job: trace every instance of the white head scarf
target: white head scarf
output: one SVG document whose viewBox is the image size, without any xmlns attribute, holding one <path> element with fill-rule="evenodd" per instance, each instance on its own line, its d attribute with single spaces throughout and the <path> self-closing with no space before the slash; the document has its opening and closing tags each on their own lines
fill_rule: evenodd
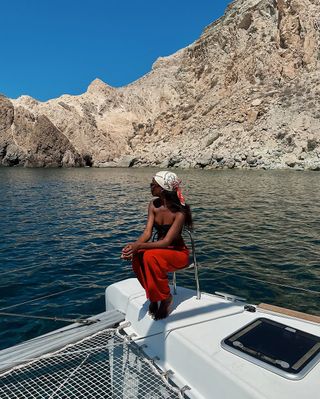
<svg viewBox="0 0 320 399">
<path fill-rule="evenodd" d="M 185 206 L 185 201 L 183 195 L 182 196 L 180 185 L 181 185 L 181 181 L 175 173 L 168 171 L 161 171 L 156 173 L 154 177 L 154 179 L 159 185 L 161 187 L 165 190 L 170 191 L 176 191 L 181 204 L 181 205 Z"/>
<path fill-rule="evenodd" d="M 180 181 L 175 173 L 168 171 L 160 171 L 159 173 L 158 171 L 154 177 L 155 181 L 164 189 L 168 191 L 175 191 L 177 187 L 180 183 Z"/>
</svg>

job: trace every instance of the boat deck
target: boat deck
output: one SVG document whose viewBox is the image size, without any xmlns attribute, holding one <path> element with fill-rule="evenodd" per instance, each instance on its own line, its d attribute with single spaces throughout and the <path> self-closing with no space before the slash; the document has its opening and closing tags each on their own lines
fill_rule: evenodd
<svg viewBox="0 0 320 399">
<path fill-rule="evenodd" d="M 155 321 L 148 315 L 148 305 L 144 291 L 136 279 L 129 279 L 109 286 L 106 291 L 106 312 L 90 318 L 88 324 L 74 324 L 0 352 L 0 398 L 96 399 L 101 398 L 204 399 L 291 399 L 295 398 L 314 399 L 319 396 L 320 365 L 319 361 L 320 335 L 320 324 L 314 321 L 306 320 L 250 306 L 250 311 L 246 310 L 243 302 L 233 302 L 217 295 L 202 294 L 201 299 L 197 300 L 195 291 L 179 287 L 171 313 L 167 319 Z M 281 375 L 262 366 L 253 359 L 242 357 L 225 349 L 221 344 L 224 339 L 234 334 L 240 337 L 236 332 L 260 318 L 284 324 L 290 330 L 300 330 L 313 336 L 315 344 L 312 350 L 316 355 L 305 375 L 295 379 Z"/>
<path fill-rule="evenodd" d="M 308 374 L 300 380 L 291 380 L 283 377 L 225 350 L 221 345 L 222 340 L 244 326 L 259 318 L 264 317 L 320 337 L 320 324 L 307 321 L 257 308 L 256 312 L 252 313 L 244 310 L 244 303 L 238 302 L 232 302 L 217 296 L 206 294 L 202 294 L 201 300 L 197 300 L 194 291 L 179 287 L 170 316 L 166 320 L 154 321 L 148 314 L 148 304 L 146 300 L 144 291 L 135 279 L 129 279 L 108 287 L 106 294 L 106 304 L 109 309 L 116 308 L 125 314 L 127 319 L 131 324 L 126 330 L 127 334 L 135 334 L 135 343 L 147 345 L 144 350 L 149 356 L 154 357 L 161 368 L 173 371 L 173 381 L 180 386 L 187 385 L 191 388 L 186 394 L 191 398 L 210 398 L 247 399 L 251 398 L 286 399 L 298 398 L 313 399 L 319 396 L 320 364 L 316 364 Z"/>
</svg>

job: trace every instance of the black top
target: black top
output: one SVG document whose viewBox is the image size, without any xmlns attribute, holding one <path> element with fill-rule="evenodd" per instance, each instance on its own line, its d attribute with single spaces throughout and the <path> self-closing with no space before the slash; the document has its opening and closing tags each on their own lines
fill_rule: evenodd
<svg viewBox="0 0 320 399">
<path fill-rule="evenodd" d="M 153 225 L 156 230 L 155 236 L 156 240 L 160 240 L 164 238 L 168 232 L 172 225 L 171 224 L 167 224 L 159 225 L 158 223 L 154 222 L 154 225 Z M 181 235 L 179 235 L 179 237 L 172 242 L 170 246 L 177 247 L 182 248 L 180 247 L 185 247 L 185 245 L 183 239 Z"/>
</svg>

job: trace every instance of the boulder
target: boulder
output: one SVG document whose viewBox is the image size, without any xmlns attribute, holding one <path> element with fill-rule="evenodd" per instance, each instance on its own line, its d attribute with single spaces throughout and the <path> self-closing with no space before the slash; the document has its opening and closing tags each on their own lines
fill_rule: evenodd
<svg viewBox="0 0 320 399">
<path fill-rule="evenodd" d="M 252 107 L 253 106 L 259 106 L 262 102 L 262 100 L 258 98 L 254 100 L 251 102 Z"/>
<path fill-rule="evenodd" d="M 14 166 L 19 165 L 24 158 L 24 155 L 22 151 L 14 144 L 10 144 L 5 148 L 5 152 L 3 154 L 2 165 L 5 166 Z"/>
<path fill-rule="evenodd" d="M 177 166 L 182 169 L 189 169 L 190 167 L 190 162 L 189 162 L 186 160 L 182 160 Z"/>
<path fill-rule="evenodd" d="M 198 158 L 196 160 L 197 165 L 198 165 L 203 168 L 211 164 L 212 162 L 212 152 L 210 151 L 208 151 L 204 153 Z"/>
<path fill-rule="evenodd" d="M 170 159 L 166 159 L 164 160 L 158 165 L 160 169 L 166 169 L 168 168 L 170 163 Z"/>
<path fill-rule="evenodd" d="M 310 161 L 305 165 L 306 169 L 313 171 L 320 171 L 320 160 L 317 161 L 313 160 L 314 161 Z"/>
<path fill-rule="evenodd" d="M 213 154 L 212 156 L 212 160 L 217 161 L 215 162 L 220 162 L 224 159 L 224 155 L 217 153 L 219 154 Z"/>
<path fill-rule="evenodd" d="M 122 156 L 117 162 L 116 160 L 117 167 L 121 167 L 126 168 L 132 167 L 137 160 L 135 156 L 134 158 L 132 155 L 124 155 L 126 156 Z"/>
<path fill-rule="evenodd" d="M 209 147 L 210 146 L 219 138 L 221 134 L 217 132 L 213 132 L 215 133 L 210 134 L 206 139 L 205 147 Z"/>
<path fill-rule="evenodd" d="M 224 161 L 224 167 L 229 168 L 227 169 L 232 169 L 234 168 L 236 164 L 234 159 L 230 158 L 229 158 L 225 160 Z"/>
<path fill-rule="evenodd" d="M 286 154 L 283 158 L 283 160 L 287 166 L 290 166 L 288 167 L 292 168 L 296 165 L 298 160 L 297 161 L 297 157 L 293 154 Z"/>
</svg>

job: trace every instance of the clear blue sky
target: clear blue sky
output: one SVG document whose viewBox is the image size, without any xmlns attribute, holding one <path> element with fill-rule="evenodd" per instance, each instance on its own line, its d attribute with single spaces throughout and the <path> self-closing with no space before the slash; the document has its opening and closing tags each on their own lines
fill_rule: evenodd
<svg viewBox="0 0 320 399">
<path fill-rule="evenodd" d="M 160 56 L 167 56 L 190 44 L 199 37 L 205 26 L 222 16 L 229 1 L 225 0 L 113 0 L 10 0 L 1 2 L 0 13 L 0 92 L 13 99 L 25 93 L 40 100 L 45 100 L 65 94 L 80 94 L 84 92 L 91 81 L 97 77 L 114 87 L 126 85 L 149 72 L 154 61 Z"/>
</svg>

